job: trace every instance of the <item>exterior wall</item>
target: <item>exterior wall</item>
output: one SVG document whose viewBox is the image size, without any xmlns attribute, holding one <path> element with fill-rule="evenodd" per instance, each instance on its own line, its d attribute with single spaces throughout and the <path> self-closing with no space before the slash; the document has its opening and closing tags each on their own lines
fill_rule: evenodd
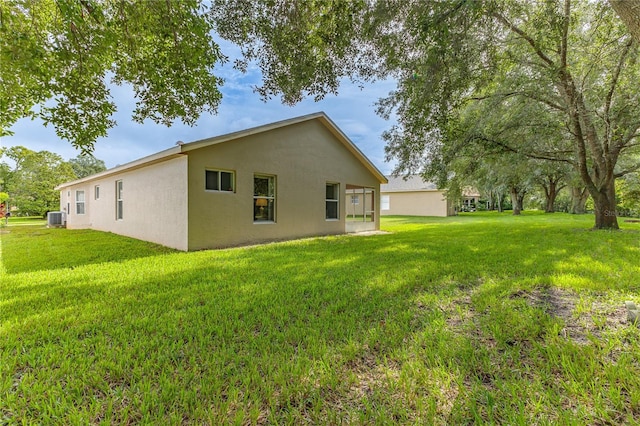
<svg viewBox="0 0 640 426">
<path fill-rule="evenodd" d="M 411 191 L 407 192 L 382 192 L 381 196 L 389 195 L 389 210 L 385 210 L 381 211 L 381 215 L 403 215 L 426 216 L 447 216 L 450 211 L 450 204 L 441 191 Z"/>
<path fill-rule="evenodd" d="M 67 229 L 89 228 L 110 232 L 156 243 L 181 250 L 187 250 L 187 182 L 186 178 L 187 166 L 187 157 L 183 156 L 129 171 L 126 171 L 61 189 L 61 210 L 67 212 Z M 116 183 L 120 179 L 123 183 L 123 218 L 116 221 Z M 85 190 L 85 215 L 76 215 L 75 196 L 76 190 Z M 95 200 L 95 188 L 98 184 L 100 188 L 100 198 Z"/>
<path fill-rule="evenodd" d="M 379 180 L 323 125 L 315 119 L 205 147 L 189 152 L 188 180 L 189 184 L 189 250 L 230 246 L 318 235 L 345 233 L 345 194 L 347 184 L 371 187 L 379 194 Z M 276 223 L 253 223 L 253 182 L 254 174 L 272 175 L 276 177 Z M 235 175 L 235 192 L 205 192 L 205 169 L 234 171 Z M 327 183 L 339 183 L 339 220 L 326 220 L 325 200 Z M 379 230 L 379 216 L 375 213 L 375 228 Z M 374 210 L 379 211 L 379 199 Z"/>
</svg>

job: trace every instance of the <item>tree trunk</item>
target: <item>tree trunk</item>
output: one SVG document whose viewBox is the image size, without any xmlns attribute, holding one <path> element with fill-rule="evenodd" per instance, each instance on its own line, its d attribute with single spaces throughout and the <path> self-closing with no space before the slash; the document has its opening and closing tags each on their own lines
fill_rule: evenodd
<svg viewBox="0 0 640 426">
<path fill-rule="evenodd" d="M 511 198 L 513 215 L 519 215 L 521 214 L 522 206 L 521 202 L 519 202 L 519 193 L 517 189 L 518 188 L 513 187 L 511 188 L 510 189 L 510 194 Z"/>
<path fill-rule="evenodd" d="M 631 0 L 609 0 L 610 4 L 625 24 L 635 39 L 640 43 L 640 2 Z"/>
<path fill-rule="evenodd" d="M 586 203 L 590 194 L 586 188 L 575 187 L 573 185 L 571 188 L 571 197 L 570 214 L 586 214 Z"/>
<path fill-rule="evenodd" d="M 545 213 L 554 213 L 555 211 L 555 201 L 557 196 L 557 192 L 554 184 L 549 190 L 549 192 L 546 197 L 546 200 Z"/>
<path fill-rule="evenodd" d="M 517 197 L 518 208 L 520 211 L 524 210 L 523 203 L 526 192 L 521 192 L 523 193 L 519 193 Z"/>
<path fill-rule="evenodd" d="M 497 209 L 499 213 L 502 213 L 503 211 L 503 205 L 502 207 L 503 201 L 503 196 L 500 192 L 500 194 L 497 194 Z"/>
<path fill-rule="evenodd" d="M 612 180 L 597 192 L 591 194 L 594 200 L 595 214 L 595 224 L 594 229 L 619 229 L 617 218 L 615 192 L 615 179 L 610 179 Z"/>
<path fill-rule="evenodd" d="M 555 213 L 555 206 L 554 208 L 556 198 L 558 194 L 557 182 L 553 179 L 549 179 L 548 185 L 544 184 L 542 185 L 544 189 L 545 195 L 545 213 Z"/>
</svg>

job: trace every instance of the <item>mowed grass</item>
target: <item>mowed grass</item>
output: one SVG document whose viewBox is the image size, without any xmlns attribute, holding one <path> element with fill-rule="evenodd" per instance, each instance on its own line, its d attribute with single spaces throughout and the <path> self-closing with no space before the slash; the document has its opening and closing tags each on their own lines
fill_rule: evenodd
<svg viewBox="0 0 640 426">
<path fill-rule="evenodd" d="M 2 264 L 0 295 L 0 424 L 463 424 L 476 423 L 529 424 L 640 424 L 640 329 L 626 322 L 625 299 L 640 303 L 640 224 L 621 222 L 621 232 L 591 231 L 593 216 L 468 214 L 452 218 L 383 218 L 384 235 L 323 237 L 237 249 L 183 253 L 106 233 L 25 226 L 2 228 Z"/>
<path fill-rule="evenodd" d="M 31 225 L 46 225 L 46 217 L 40 217 L 36 216 L 26 217 L 10 216 L 6 221 L 6 218 L 0 222 L 6 224 L 10 226 Z"/>
</svg>

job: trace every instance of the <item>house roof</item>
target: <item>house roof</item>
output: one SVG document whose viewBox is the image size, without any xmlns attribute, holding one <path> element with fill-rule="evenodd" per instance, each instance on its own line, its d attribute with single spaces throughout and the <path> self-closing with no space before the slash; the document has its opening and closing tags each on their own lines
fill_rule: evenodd
<svg viewBox="0 0 640 426">
<path fill-rule="evenodd" d="M 212 145 L 230 141 L 237 139 L 312 120 L 318 120 L 382 183 L 387 182 L 387 178 L 380 171 L 337 126 L 323 111 L 315 113 L 284 120 L 247 129 L 209 138 L 181 144 L 166 150 L 157 153 L 84 178 L 61 184 L 54 189 L 60 190 L 65 187 L 105 177 L 111 175 L 140 168 L 184 155 L 191 151 Z"/>
<path fill-rule="evenodd" d="M 380 192 L 407 192 L 430 191 L 437 191 L 439 190 L 435 184 L 430 182 L 424 181 L 419 175 L 411 175 L 405 178 L 401 176 L 396 177 L 388 176 L 388 184 L 381 184 Z"/>
</svg>

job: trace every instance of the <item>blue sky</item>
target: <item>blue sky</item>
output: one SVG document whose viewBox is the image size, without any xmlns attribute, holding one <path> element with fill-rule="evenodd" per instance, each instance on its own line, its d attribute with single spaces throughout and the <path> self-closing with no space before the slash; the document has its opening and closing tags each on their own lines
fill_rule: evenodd
<svg viewBox="0 0 640 426">
<path fill-rule="evenodd" d="M 244 75 L 232 68 L 234 56 L 240 55 L 238 48 L 226 43 L 221 46 L 225 54 L 230 57 L 230 61 L 216 69 L 217 74 L 225 79 L 225 84 L 221 88 L 223 98 L 216 115 L 202 115 L 194 127 L 177 122 L 169 128 L 147 121 L 142 124 L 131 121 L 131 115 L 135 102 L 131 88 L 124 86 L 113 86 L 111 91 L 118 110 L 114 117 L 117 122 L 116 127 L 110 130 L 107 137 L 99 139 L 95 146 L 94 155 L 105 162 L 108 168 L 114 167 L 174 146 L 177 141 L 189 142 L 319 111 L 324 111 L 385 175 L 391 172 L 393 165 L 384 161 L 384 143 L 381 138 L 382 132 L 392 126 L 393 122 L 384 120 L 375 114 L 375 102 L 395 88 L 395 81 L 380 81 L 365 85 L 362 89 L 348 81 L 344 81 L 337 96 L 329 95 L 319 102 L 307 99 L 292 107 L 282 105 L 279 98 L 264 103 L 251 88 L 261 81 L 260 69 L 252 65 Z M 52 126 L 46 127 L 38 120 L 21 119 L 11 129 L 15 135 L 2 138 L 0 145 L 6 147 L 21 145 L 36 151 L 47 150 L 58 154 L 67 160 L 79 154 L 68 142 L 57 137 Z"/>
</svg>

